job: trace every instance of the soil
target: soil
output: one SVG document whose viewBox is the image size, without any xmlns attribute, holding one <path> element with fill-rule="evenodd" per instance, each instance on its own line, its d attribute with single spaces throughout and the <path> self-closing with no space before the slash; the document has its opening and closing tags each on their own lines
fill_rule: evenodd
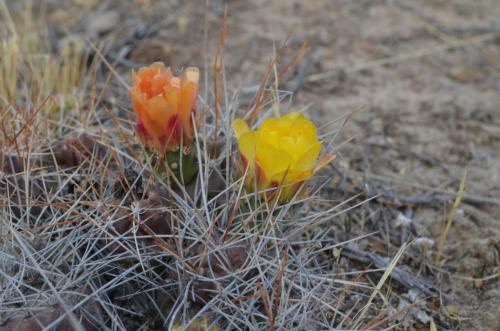
<svg viewBox="0 0 500 331">
<path fill-rule="evenodd" d="M 295 91 L 291 105 L 294 110 L 308 106 L 308 113 L 318 124 L 336 120 L 332 127 L 337 128 L 347 114 L 353 115 L 333 141 L 338 157 L 333 167 L 343 178 L 332 184 L 336 193 L 362 191 L 368 194 L 382 194 L 370 206 L 381 211 L 383 230 L 365 244 L 373 250 L 393 257 L 397 243 L 385 236 L 400 237 L 401 229 L 395 219 L 411 223 L 411 238 L 429 243 L 431 252 L 435 252 L 465 169 L 467 173 L 464 198 L 458 208 L 444 246 L 442 264 L 431 263 L 433 257 L 423 256 L 423 262 L 408 256 L 400 262 L 407 268 L 435 285 L 450 297 L 450 301 L 438 306 L 440 316 L 462 330 L 499 330 L 500 279 L 500 108 L 500 3 L 496 0 L 468 1 L 416 0 L 411 2 L 372 0 L 340 1 L 251 0 L 226 2 L 214 0 L 209 3 L 208 23 L 209 37 L 208 49 L 213 54 L 227 3 L 228 21 L 224 57 L 227 79 L 231 89 L 241 89 L 242 112 L 246 99 L 250 99 L 275 49 L 289 40 L 283 63 L 306 41 L 310 49 L 296 71 L 283 84 L 282 89 Z M 160 60 L 176 68 L 191 65 L 203 66 L 205 5 L 197 1 L 74 1 L 45 1 L 39 10 L 46 13 L 47 25 L 57 38 L 63 38 L 67 30 L 98 42 L 125 77 L 132 67 Z M 366 232 L 378 226 L 373 220 L 367 220 Z"/>
</svg>

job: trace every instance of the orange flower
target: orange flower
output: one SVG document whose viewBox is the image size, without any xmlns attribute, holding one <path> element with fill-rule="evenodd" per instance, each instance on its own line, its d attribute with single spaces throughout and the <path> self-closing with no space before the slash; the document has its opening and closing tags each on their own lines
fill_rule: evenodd
<svg viewBox="0 0 500 331">
<path fill-rule="evenodd" d="M 195 111 L 199 77 L 199 69 L 194 67 L 186 68 L 180 77 L 173 76 L 170 68 L 166 68 L 163 63 L 157 62 L 148 67 L 141 68 L 137 73 L 133 72 L 132 77 L 133 85 L 130 91 L 133 106 L 137 116 L 136 130 L 140 140 L 148 148 L 162 153 L 178 149 L 180 145 L 187 146 L 193 142 L 194 132 L 191 118 Z"/>
</svg>

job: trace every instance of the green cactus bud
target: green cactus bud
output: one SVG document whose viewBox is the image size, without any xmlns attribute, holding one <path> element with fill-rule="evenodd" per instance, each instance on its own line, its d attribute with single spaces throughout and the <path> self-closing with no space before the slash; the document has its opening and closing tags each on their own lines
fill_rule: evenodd
<svg viewBox="0 0 500 331">
<path fill-rule="evenodd" d="M 155 157 L 154 164 L 160 174 L 171 174 L 176 177 L 179 182 L 185 185 L 189 184 L 195 177 L 198 170 L 196 150 L 193 145 L 187 146 L 177 150 L 168 152 L 162 156 L 158 154 Z"/>
</svg>

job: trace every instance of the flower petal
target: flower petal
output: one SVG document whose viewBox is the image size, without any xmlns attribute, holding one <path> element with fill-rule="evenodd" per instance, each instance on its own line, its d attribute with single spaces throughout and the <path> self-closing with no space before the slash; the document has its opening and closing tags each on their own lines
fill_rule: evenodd
<svg viewBox="0 0 500 331">
<path fill-rule="evenodd" d="M 137 122 L 140 126 L 139 134 L 148 137 L 144 144 L 148 147 L 157 150 L 173 150 L 178 147 L 180 143 L 190 144 L 194 135 L 191 119 L 192 114 L 195 110 L 199 76 L 199 71 L 195 68 L 187 68 L 180 77 L 173 76 L 170 68 L 165 67 L 163 63 L 157 62 L 147 67 L 141 68 L 137 73 L 132 71 L 132 86 L 130 94 L 137 117 Z"/>
<path fill-rule="evenodd" d="M 265 141 L 259 138 L 256 145 L 256 157 L 257 161 L 261 167 L 267 179 L 271 179 L 275 174 L 288 170 L 294 161 L 286 151 L 276 148 Z"/>
<path fill-rule="evenodd" d="M 196 67 L 187 67 L 183 72 L 182 79 L 181 77 L 182 83 L 182 85 L 190 83 L 194 83 L 194 84 L 198 85 L 199 79 L 199 69 Z"/>
<path fill-rule="evenodd" d="M 322 144 L 323 143 L 318 141 L 310 146 L 294 164 L 293 168 L 295 169 L 302 170 L 312 170 L 315 166 L 317 162 L 319 154 L 320 154 Z"/>
<path fill-rule="evenodd" d="M 247 123 L 242 119 L 235 119 L 232 124 L 233 130 L 237 139 L 239 140 L 242 135 L 250 131 L 250 129 Z"/>
<path fill-rule="evenodd" d="M 184 81 L 181 86 L 181 90 L 179 94 L 178 103 L 178 111 L 179 117 L 186 133 L 188 133 L 188 136 L 193 137 L 192 115 L 196 110 L 196 99 L 198 86 L 196 81 Z M 194 76 L 188 79 L 198 80 Z"/>
<path fill-rule="evenodd" d="M 270 180 L 273 182 L 283 183 L 281 184 L 286 185 L 297 183 L 308 179 L 312 176 L 312 172 L 313 171 L 309 170 L 288 169 L 287 171 L 283 171 L 276 173 L 272 176 Z"/>
<path fill-rule="evenodd" d="M 238 145 L 240 152 L 247 162 L 252 166 L 254 162 L 255 152 L 256 150 L 255 133 L 251 131 L 246 131 L 248 132 L 243 133 L 238 140 Z"/>
</svg>

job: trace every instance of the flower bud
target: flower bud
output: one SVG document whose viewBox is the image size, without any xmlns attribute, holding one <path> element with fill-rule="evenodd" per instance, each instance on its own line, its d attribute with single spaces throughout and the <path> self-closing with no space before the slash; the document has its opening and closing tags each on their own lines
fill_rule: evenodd
<svg viewBox="0 0 500 331">
<path fill-rule="evenodd" d="M 163 63 L 157 62 L 148 67 L 141 68 L 137 73 L 133 71 L 132 76 L 133 85 L 129 93 L 137 116 L 136 131 L 141 142 L 149 149 L 161 153 L 177 150 L 181 146 L 187 146 L 192 143 L 194 136 L 192 117 L 196 110 L 196 100 L 198 88 L 199 74 L 199 69 L 194 67 L 186 68 L 179 77 L 173 76 L 170 68 L 166 68 Z"/>
</svg>

